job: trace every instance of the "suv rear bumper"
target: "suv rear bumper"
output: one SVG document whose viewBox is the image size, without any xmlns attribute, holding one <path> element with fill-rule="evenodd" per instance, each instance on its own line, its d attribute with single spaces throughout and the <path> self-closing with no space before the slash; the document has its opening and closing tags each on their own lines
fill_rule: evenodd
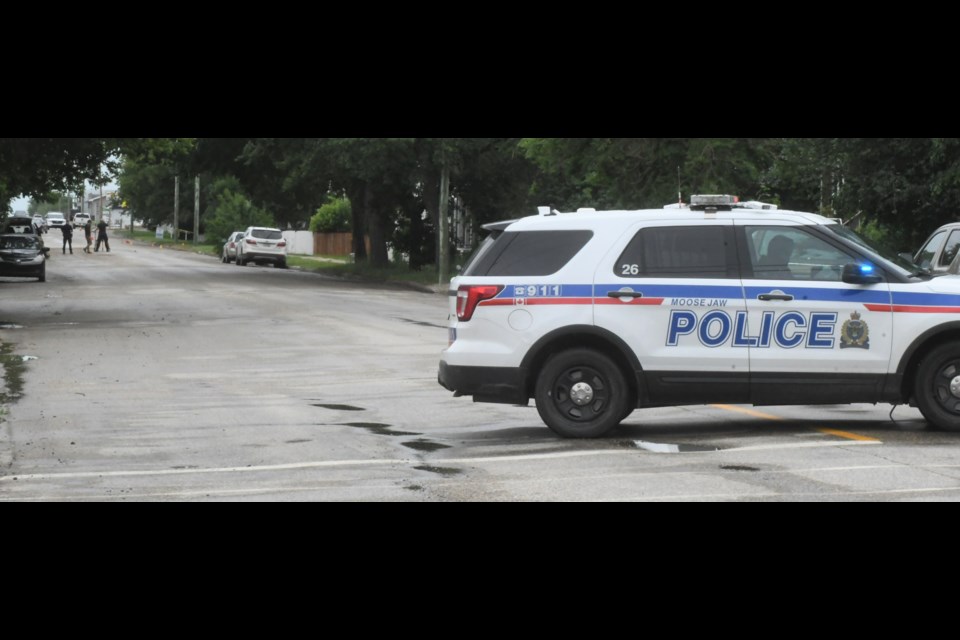
<svg viewBox="0 0 960 640">
<path fill-rule="evenodd" d="M 529 397 L 525 389 L 526 369 L 520 368 L 455 366 L 441 360 L 438 377 L 439 384 L 457 396 L 472 396 L 475 402 L 528 405 Z"/>
<path fill-rule="evenodd" d="M 286 254 L 262 253 L 247 251 L 243 251 L 241 255 L 245 262 L 270 262 L 282 264 L 286 263 L 287 258 Z"/>
</svg>

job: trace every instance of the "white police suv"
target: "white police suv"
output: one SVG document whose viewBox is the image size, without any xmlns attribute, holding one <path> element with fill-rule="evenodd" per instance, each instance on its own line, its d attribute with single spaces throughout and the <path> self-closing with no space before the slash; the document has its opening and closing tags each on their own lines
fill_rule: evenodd
<svg viewBox="0 0 960 640">
<path fill-rule="evenodd" d="M 831 219 L 726 196 L 695 196 L 690 205 L 673 205 L 662 210 L 559 213 L 542 208 L 539 216 L 485 227 L 492 232 L 451 285 L 450 343 L 440 362 L 439 383 L 458 396 L 472 396 L 475 402 L 526 404 L 534 397 L 541 419 L 560 436 L 580 438 L 602 437 L 637 408 L 720 403 L 787 405 L 867 403 L 916 404 L 933 427 L 960 432 L 960 276 L 933 277 L 900 257 L 881 250 Z"/>
</svg>

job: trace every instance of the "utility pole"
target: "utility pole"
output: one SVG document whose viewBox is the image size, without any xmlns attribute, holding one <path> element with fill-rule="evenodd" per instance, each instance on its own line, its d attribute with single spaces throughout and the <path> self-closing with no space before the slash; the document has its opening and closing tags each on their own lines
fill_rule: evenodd
<svg viewBox="0 0 960 640">
<path fill-rule="evenodd" d="M 446 151 L 443 149 L 441 159 L 441 170 L 439 216 L 439 286 L 443 287 L 448 283 L 449 261 L 449 223 L 448 216 L 450 180 L 449 168 L 446 159 Z"/>
<path fill-rule="evenodd" d="M 195 179 L 194 215 L 194 228 L 193 243 L 198 244 L 199 231 L 200 187 L 200 178 L 198 174 Z"/>
<path fill-rule="evenodd" d="M 173 220 L 173 239 L 175 243 L 179 238 L 179 197 L 180 187 L 179 178 L 178 174 L 175 178 L 175 196 Z"/>
</svg>

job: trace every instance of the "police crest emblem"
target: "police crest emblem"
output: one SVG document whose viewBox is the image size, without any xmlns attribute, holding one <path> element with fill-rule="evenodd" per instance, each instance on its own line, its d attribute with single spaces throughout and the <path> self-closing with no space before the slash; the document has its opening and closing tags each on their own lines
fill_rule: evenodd
<svg viewBox="0 0 960 640">
<path fill-rule="evenodd" d="M 849 319 L 842 326 L 840 340 L 840 349 L 852 348 L 869 349 L 869 328 L 867 323 L 861 320 L 861 313 L 854 311 Z"/>
</svg>

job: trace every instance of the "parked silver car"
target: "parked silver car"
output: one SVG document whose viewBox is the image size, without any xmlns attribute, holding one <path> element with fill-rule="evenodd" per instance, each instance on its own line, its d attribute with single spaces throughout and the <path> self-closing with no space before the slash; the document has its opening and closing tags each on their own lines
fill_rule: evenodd
<svg viewBox="0 0 960 640">
<path fill-rule="evenodd" d="M 229 263 L 235 261 L 237 256 L 237 246 L 244 236 L 244 232 L 238 231 L 234 231 L 229 237 L 223 246 L 221 260 L 224 263 Z"/>
</svg>

